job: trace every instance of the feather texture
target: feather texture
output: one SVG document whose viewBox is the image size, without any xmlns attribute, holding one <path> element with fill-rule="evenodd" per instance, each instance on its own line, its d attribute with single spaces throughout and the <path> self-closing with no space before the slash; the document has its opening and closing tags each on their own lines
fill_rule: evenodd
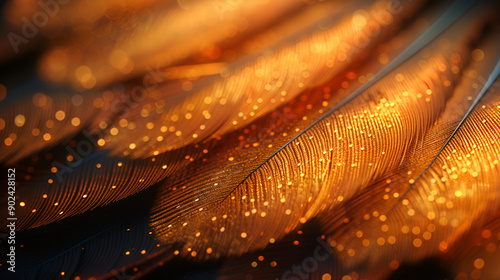
<svg viewBox="0 0 500 280">
<path fill-rule="evenodd" d="M 473 61 L 461 81 L 441 118 L 427 134 L 414 153 L 404 160 L 409 162 L 391 175 L 385 177 L 356 198 L 339 217 L 325 222 L 338 244 L 342 245 L 340 254 L 347 258 L 345 262 L 351 265 L 364 260 L 376 264 L 393 261 L 414 261 L 441 251 L 445 251 L 461 236 L 472 228 L 479 226 L 484 222 L 481 217 L 486 217 L 498 208 L 497 177 L 497 114 L 498 95 L 494 80 L 498 74 L 499 66 L 494 59 L 498 54 L 497 46 L 499 37 L 495 34 L 485 41 L 480 51 L 486 60 L 490 57 L 490 63 Z M 340 228 L 340 224 L 346 221 L 357 230 L 348 232 Z M 384 202 L 377 204 L 365 201 L 374 197 L 381 197 Z M 474 93 L 472 89 L 477 88 L 479 84 L 483 84 L 482 88 Z M 472 101 L 476 98 L 481 101 L 476 107 Z M 487 158 L 489 163 L 482 163 L 482 158 Z M 474 109 L 468 117 L 467 113 L 469 109 Z M 444 140 L 451 137 L 449 141 Z"/>
<path fill-rule="evenodd" d="M 156 65 L 163 67 L 174 65 L 183 61 L 198 53 L 219 49 L 218 45 L 228 41 L 235 41 L 232 37 L 248 36 L 284 16 L 292 13 L 299 8 L 305 8 L 306 4 L 298 0 L 288 1 L 224 1 L 208 3 L 197 0 L 193 1 L 151 1 L 150 8 L 141 9 L 136 12 L 129 6 L 130 11 L 111 10 L 95 16 L 105 18 L 94 23 L 94 32 L 81 27 L 73 32 L 78 41 L 55 46 L 42 57 L 39 67 L 43 76 L 57 82 L 65 82 L 79 88 L 87 89 L 110 84 L 143 74 L 147 66 Z M 71 74 L 84 67 L 89 70 L 90 78 L 83 78 Z M 183 29 L 178 29 L 177 22 L 182 23 Z M 107 4 L 95 3 L 102 6 Z"/>
<path fill-rule="evenodd" d="M 18 81 L 15 71 L 5 77 L 15 79 L 0 87 L 0 130 L 2 171 L 15 170 L 16 182 L 0 198 L 7 205 L 15 203 L 0 219 L 16 218 L 16 259 L 19 279 L 111 279 L 133 277 L 196 279 L 390 279 L 406 277 L 408 267 L 420 262 L 434 263 L 432 274 L 449 278 L 495 279 L 498 250 L 500 123 L 500 81 L 498 4 L 488 1 L 350 1 L 198 1 L 99 2 L 78 0 L 59 7 L 60 11 L 18 55 L 23 57 L 36 47 L 40 73 L 34 79 L 23 73 L 24 85 L 11 90 Z M 27 0 L 24 8 L 12 1 L 6 9 L 24 17 L 33 13 L 34 1 Z M 14 16 L 10 16 L 7 31 L 24 32 Z M 37 79 L 41 77 L 70 87 L 60 87 Z M 13 276 L 1 266 L 0 278 Z"/>
<path fill-rule="evenodd" d="M 106 146 L 116 153 L 124 152 L 133 156 L 150 155 L 153 150 L 160 153 L 194 143 L 241 128 L 292 99 L 305 89 L 320 85 L 345 68 L 366 49 L 378 42 L 375 38 L 360 46 L 357 51 L 349 50 L 345 46 L 354 46 L 358 34 L 372 34 L 376 37 L 380 37 L 397 28 L 397 24 L 402 19 L 403 13 L 393 16 L 389 11 L 390 7 L 384 2 L 366 5 L 367 11 L 361 15 L 363 23 L 359 24 L 349 16 L 355 12 L 353 6 L 333 13 L 327 18 L 333 22 L 329 28 L 322 28 L 316 21 L 312 27 L 308 27 L 289 38 L 284 39 L 287 45 L 281 43 L 274 47 L 268 48 L 251 57 L 236 61 L 222 69 L 219 75 L 202 79 L 186 92 L 182 92 L 183 98 L 177 102 L 172 102 L 159 114 L 149 114 L 146 118 L 149 123 L 144 127 L 139 126 L 133 130 L 121 130 L 115 137 L 111 137 Z M 386 25 L 378 23 L 372 14 L 388 14 L 389 18 Z M 133 136 L 147 134 L 153 143 L 145 143 Z M 409 14 L 417 7 L 416 3 L 410 3 L 404 11 Z M 159 100 L 154 99 L 143 102 L 153 111 L 153 103 Z M 374 33 L 368 29 L 376 26 Z M 154 144 L 155 149 L 149 149 Z"/>
<path fill-rule="evenodd" d="M 361 87 L 362 93 L 329 114 L 294 138 L 256 168 L 243 175 L 241 182 L 211 174 L 200 173 L 200 185 L 192 181 L 186 186 L 179 185 L 164 190 L 153 211 L 152 224 L 158 238 L 164 242 L 181 239 L 187 242 L 186 248 L 198 248 L 202 255 L 208 247 L 214 251 L 213 256 L 220 256 L 219 252 L 230 254 L 241 254 L 249 250 L 265 246 L 270 238 L 279 239 L 292 229 L 316 215 L 328 205 L 332 205 L 350 197 L 383 173 L 396 167 L 400 162 L 393 160 L 402 157 L 422 130 L 428 129 L 438 118 L 446 101 L 452 94 L 452 83 L 458 76 L 451 71 L 452 66 L 459 67 L 450 58 L 455 51 L 466 48 L 467 36 L 456 38 L 457 43 L 438 48 L 430 47 L 434 52 L 423 51 L 397 68 L 393 72 L 370 87 L 368 83 Z M 172 191 L 182 187 L 181 195 L 171 195 Z M 271 225 L 262 221 L 275 220 L 280 222 Z M 432 100 L 423 96 L 430 96 L 427 92 L 433 92 Z M 181 211 L 177 210 L 181 203 L 185 205 Z M 426 61 L 418 63 L 425 57 Z M 214 187 L 218 193 L 213 194 Z"/>
</svg>

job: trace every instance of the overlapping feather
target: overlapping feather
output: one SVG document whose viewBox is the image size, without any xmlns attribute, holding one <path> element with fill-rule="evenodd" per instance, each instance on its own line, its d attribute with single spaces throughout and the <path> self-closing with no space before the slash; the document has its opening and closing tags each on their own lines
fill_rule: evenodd
<svg viewBox="0 0 500 280">
<path fill-rule="evenodd" d="M 97 152 L 69 165 L 63 180 L 56 180 L 61 173 L 45 177 L 50 167 L 32 176 L 41 181 L 19 187 L 19 230 L 49 224 L 43 228 L 22 231 L 28 244 L 36 244 L 38 230 L 54 230 L 73 221 L 88 223 L 103 213 L 122 207 L 115 203 L 97 211 L 88 210 L 122 199 L 159 182 L 149 193 L 159 192 L 152 210 L 151 232 L 146 225 L 150 222 L 145 214 L 133 219 L 136 226 L 130 227 L 125 214 L 116 216 L 118 222 L 97 234 L 84 230 L 85 242 L 62 247 L 53 258 L 30 268 L 25 276 L 31 279 L 66 276 L 114 278 L 113 270 L 134 273 L 140 267 L 142 275 L 172 257 L 172 250 L 180 246 L 176 254 L 196 261 L 245 254 L 235 263 L 246 263 L 260 253 L 268 255 L 274 242 L 288 242 L 292 231 L 318 216 L 327 236 L 322 236 L 336 252 L 320 269 L 307 275 L 316 279 L 349 272 L 349 277 L 359 277 L 355 264 L 387 264 L 394 270 L 402 262 L 413 261 L 438 254 L 451 258 L 459 255 L 463 262 L 475 267 L 464 272 L 474 277 L 481 274 L 486 252 L 472 249 L 460 256 L 460 238 L 495 238 L 499 198 L 498 146 L 500 101 L 495 87 L 498 38 L 495 25 L 483 8 L 474 10 L 443 34 L 438 35 L 467 8 L 461 3 L 454 5 L 418 39 L 385 67 L 351 65 L 371 54 L 385 65 L 394 51 L 407 44 L 404 38 L 382 46 L 376 51 L 369 51 L 419 7 L 419 3 L 404 3 L 401 14 L 391 16 L 392 23 L 379 28 L 380 33 L 357 53 L 339 55 L 340 47 L 328 47 L 332 34 L 353 45 L 356 34 L 366 33 L 377 11 L 389 11 L 388 2 L 378 2 L 355 12 L 361 6 L 346 6 L 350 14 L 331 27 L 321 20 L 319 30 L 304 29 L 295 43 L 286 40 L 273 52 L 264 52 L 248 61 L 234 63 L 220 70 L 220 75 L 187 82 L 183 77 L 146 92 L 146 98 L 130 108 L 130 114 L 124 118 L 110 109 L 111 102 L 124 96 L 113 92 L 94 93 L 82 108 L 94 108 L 87 111 L 73 111 L 73 99 L 38 96 L 31 101 L 36 106 L 42 97 L 50 101 L 33 112 L 20 105 L 9 110 L 2 120 L 14 120 L 17 114 L 28 116 L 19 128 L 20 120 L 2 127 L 1 135 L 12 140 L 3 159 L 22 166 L 33 164 L 25 157 L 36 153 L 65 158 L 61 150 L 85 126 L 102 129 L 93 135 L 98 145 L 113 149 L 111 157 L 106 151 Z M 223 265 L 226 277 L 253 275 L 257 277 L 279 277 L 295 260 L 276 253 L 277 265 L 248 274 L 243 266 L 237 274 Z M 35 128 L 40 136 L 50 132 L 52 141 L 40 142 L 24 150 Z M 174 58 L 180 61 L 197 47 L 192 43 L 192 48 L 180 49 Z M 178 81 L 194 87 L 183 97 Z M 470 88 L 482 88 L 478 106 L 471 107 L 478 93 Z M 136 80 L 125 85 L 129 98 L 131 89 L 142 81 Z M 141 204 L 153 203 L 153 196 L 142 195 Z M 114 79 L 113 72 L 109 76 L 98 74 L 105 84 Z M 71 124 L 73 114 L 81 119 L 82 127 Z M 152 236 L 169 246 L 159 250 Z M 495 252 L 491 241 L 484 248 L 489 255 Z M 144 49 L 140 49 L 133 61 L 138 64 Z M 113 261 L 105 267 L 100 260 L 104 257 Z M 197 67 L 181 68 L 180 73 L 188 73 Z M 32 252 L 33 256 L 46 250 L 42 246 Z M 55 124 L 40 123 L 56 117 Z M 134 248 L 127 254 L 122 249 L 130 245 Z M 62 118 L 55 113 L 62 108 L 65 114 Z M 134 196 L 125 201 L 133 206 Z M 55 223 L 64 218 L 83 213 L 78 216 Z M 294 5 L 279 2 L 292 10 Z M 145 248 L 139 256 L 136 247 Z M 82 253 L 80 244 L 89 250 Z M 477 77 L 490 77 L 488 82 Z M 222 64 L 205 65 L 218 68 Z M 473 50 L 478 41 L 480 50 Z M 495 275 L 488 271 L 482 276 Z"/>
<path fill-rule="evenodd" d="M 192 85 L 192 88 L 182 93 L 185 97 L 179 101 L 171 101 L 157 115 L 153 112 L 157 98 L 140 102 L 146 112 L 144 116 L 148 122 L 147 127 L 138 127 L 133 130 L 123 129 L 114 137 L 110 137 L 105 147 L 112 149 L 114 153 L 124 152 L 133 156 L 150 155 L 154 152 L 160 153 L 194 143 L 244 127 L 253 121 L 292 99 L 305 89 L 319 85 L 343 69 L 365 49 L 378 42 L 368 38 L 367 42 L 357 46 L 357 51 L 352 51 L 360 34 L 372 34 L 378 38 L 394 29 L 403 15 L 393 16 L 389 11 L 390 7 L 385 3 L 377 3 L 372 6 L 366 5 L 367 11 L 356 16 L 363 18 L 361 24 L 344 14 L 354 12 L 353 8 L 333 13 L 332 26 L 327 28 L 315 25 L 305 29 L 307 36 L 301 36 L 302 31 L 285 41 L 294 40 L 286 45 L 266 49 L 249 61 L 247 58 L 222 68 L 219 75 L 203 79 Z M 388 13 L 387 23 L 379 23 L 372 14 Z M 146 143 L 133 135 L 142 135 L 146 133 L 151 137 Z M 417 5 L 413 3 L 405 10 L 409 14 Z M 373 32 L 369 28 L 376 28 Z"/>
<path fill-rule="evenodd" d="M 407 153 L 413 142 L 439 118 L 446 102 L 452 93 L 454 81 L 459 76 L 450 69 L 461 66 L 458 61 L 452 62 L 452 53 L 466 49 L 469 38 L 467 34 L 456 38 L 456 43 L 438 47 L 432 46 L 412 58 L 346 104 L 330 113 L 284 145 L 257 167 L 232 169 L 231 164 L 223 165 L 224 169 L 214 173 L 214 168 L 198 169 L 198 179 L 177 182 L 163 191 L 153 210 L 152 223 L 158 238 L 166 242 L 181 240 L 186 242 L 186 252 L 195 250 L 200 258 L 210 258 L 205 252 L 209 247 L 215 257 L 225 254 L 242 254 L 249 250 L 265 246 L 269 239 L 278 239 L 300 224 L 315 216 L 322 210 L 350 197 L 381 175 L 399 165 L 399 159 Z M 220 175 L 229 173 L 237 177 L 228 179 Z M 228 161 L 234 161 L 233 155 L 227 155 Z M 280 221 L 271 225 L 265 221 Z M 251 171 L 241 174 L 241 170 Z M 431 100 L 429 92 L 434 93 Z"/>
</svg>

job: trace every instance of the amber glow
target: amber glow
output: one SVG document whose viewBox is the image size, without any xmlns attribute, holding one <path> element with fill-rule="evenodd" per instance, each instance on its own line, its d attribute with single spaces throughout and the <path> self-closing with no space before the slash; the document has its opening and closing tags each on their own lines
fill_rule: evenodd
<svg viewBox="0 0 500 280">
<path fill-rule="evenodd" d="M 2 7 L 5 34 L 0 59 L 3 68 L 0 83 L 0 162 L 8 177 L 4 184 L 4 210 L 0 216 L 7 224 L 1 229 L 9 243 L 6 254 L 15 252 L 16 274 L 20 279 L 107 279 L 148 277 L 152 279 L 300 279 L 333 280 L 437 278 L 456 279 L 496 279 L 500 273 L 500 93 L 500 35 L 497 16 L 500 6 L 492 1 L 460 1 L 455 4 L 437 1 L 243 0 L 108 1 L 86 0 L 63 1 L 9 0 Z M 0 279 L 10 279 L 9 262 L 1 264 Z"/>
</svg>

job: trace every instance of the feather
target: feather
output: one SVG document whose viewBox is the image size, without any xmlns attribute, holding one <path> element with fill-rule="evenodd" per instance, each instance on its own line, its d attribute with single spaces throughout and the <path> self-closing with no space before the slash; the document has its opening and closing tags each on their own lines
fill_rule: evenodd
<svg viewBox="0 0 500 280">
<path fill-rule="evenodd" d="M 269 244 L 265 249 L 250 253 L 240 257 L 230 258 L 224 261 L 219 271 L 219 275 L 217 279 L 221 280 L 228 279 L 326 279 L 340 279 L 344 276 L 358 275 L 358 277 L 364 277 L 352 271 L 345 271 L 332 255 L 333 249 L 327 242 L 325 236 L 320 233 L 318 225 L 314 221 L 305 225 L 298 230 L 289 233 L 286 237 L 279 241 L 271 240 Z"/>
<path fill-rule="evenodd" d="M 0 156 L 0 161 L 10 165 L 29 155 L 48 147 L 53 146 L 60 141 L 75 135 L 85 127 L 90 124 L 92 116 L 103 120 L 109 115 L 98 111 L 92 104 L 92 94 L 87 95 L 75 94 L 71 96 L 66 95 L 66 91 L 49 94 L 44 92 L 36 81 L 32 81 L 30 85 L 21 87 L 9 92 L 8 98 L 2 103 L 2 111 L 0 117 L 0 136 L 5 146 Z M 38 90 L 43 92 L 33 93 L 30 100 L 26 101 L 27 92 L 32 93 L 34 86 L 38 86 Z"/>
<path fill-rule="evenodd" d="M 114 227 L 78 244 L 60 255 L 31 269 L 22 269 L 23 279 L 53 279 L 57 277 L 61 274 L 71 278 L 80 277 L 85 279 L 109 273 L 114 276 L 119 275 L 118 269 L 125 265 L 135 263 L 144 259 L 145 252 L 149 252 L 150 255 L 157 254 L 163 254 L 166 249 L 159 249 L 156 244 L 153 238 L 148 237 L 148 233 L 147 220 L 142 219 L 138 219 L 138 223 L 134 221 L 120 225 Z M 129 251 L 123 248 L 134 248 Z M 172 255 L 172 251 L 167 254 Z"/>
<path fill-rule="evenodd" d="M 438 118 L 446 101 L 452 93 L 452 82 L 458 77 L 450 69 L 455 65 L 450 58 L 453 52 L 466 49 L 469 36 L 456 37 L 454 43 L 442 48 L 428 47 L 432 51 L 424 50 L 408 61 L 405 60 L 416 52 L 447 26 L 439 20 L 425 34 L 371 80 L 359 88 L 349 97 L 341 102 L 317 121 L 282 146 L 267 159 L 249 167 L 243 166 L 247 173 L 240 174 L 241 165 L 224 165 L 217 172 L 210 168 L 196 170 L 198 178 L 163 189 L 152 211 L 152 225 L 158 238 L 165 243 L 181 240 L 186 243 L 185 249 L 196 250 L 200 259 L 216 257 L 227 254 L 237 255 L 266 246 L 270 238 L 278 239 L 297 226 L 318 214 L 327 205 L 347 199 L 383 173 L 396 167 L 399 163 L 398 159 L 404 155 L 421 130 L 428 129 Z M 420 98 L 429 90 L 435 93 L 432 99 Z M 457 13 L 453 9 L 441 17 L 453 22 L 447 15 Z M 207 247 L 213 250 L 212 256 L 205 254 Z M 394 68 L 393 74 L 380 78 Z M 428 63 L 417 63 L 425 57 Z M 239 176 L 225 178 L 228 173 Z M 230 153 L 226 158 L 233 161 Z M 265 221 L 280 221 L 271 224 Z M 409 93 L 401 96 L 400 91 Z M 456 28 L 463 28 L 463 23 Z"/>
<path fill-rule="evenodd" d="M 482 44 L 483 48 L 475 50 L 471 55 L 475 60 L 479 51 L 482 57 L 487 53 L 483 62 L 472 62 L 462 79 L 440 120 L 429 131 L 413 154 L 404 160 L 409 163 L 393 171 L 348 204 L 342 212 L 332 219 L 324 217 L 325 226 L 342 249 L 339 253 L 346 264 L 351 266 L 362 261 L 374 266 L 381 263 L 415 261 L 446 250 L 461 236 L 471 229 L 482 225 L 484 217 L 488 216 L 498 208 L 498 147 L 497 142 L 498 136 L 498 90 L 495 86 L 500 67 L 495 59 L 499 55 L 497 47 L 500 37 L 493 31 Z M 371 203 L 374 197 L 382 198 L 383 203 Z M 338 225 L 347 226 L 357 230 L 348 232 Z M 470 92 L 480 84 L 484 84 L 476 94 Z M 482 159 L 488 159 L 488 163 L 482 163 Z"/>
<path fill-rule="evenodd" d="M 205 145 L 200 149 L 189 147 L 155 157 L 161 151 L 161 146 L 150 146 L 151 143 L 140 140 L 135 146 L 143 145 L 135 150 L 145 149 L 154 158 L 132 161 L 109 157 L 103 153 L 90 156 L 82 162 L 76 162 L 69 166 L 57 166 L 57 174 L 44 179 L 30 188 L 22 188 L 19 193 L 22 202 L 29 207 L 22 208 L 18 213 L 23 219 L 19 225 L 20 229 L 39 226 L 71 216 L 120 199 L 139 191 L 165 178 L 189 162 L 181 159 L 188 156 L 190 160 L 195 160 L 200 153 L 211 145 Z M 97 144 L 101 146 L 100 141 L 110 141 L 108 137 L 115 134 L 114 130 L 120 131 L 114 140 L 131 150 L 131 144 L 126 143 L 124 139 L 130 139 L 136 135 L 141 135 L 144 140 L 144 130 L 149 131 L 149 127 L 136 126 L 135 130 L 117 129 L 124 119 L 120 119 L 114 129 L 105 122 L 94 122 L 95 129 L 100 136 L 95 136 Z M 324 36 L 332 34 L 340 35 L 355 31 L 358 27 L 343 17 L 341 23 L 319 33 L 314 33 L 311 43 L 307 41 L 297 43 L 296 49 L 303 45 L 308 46 L 316 41 L 321 42 Z M 102 104 L 98 105 L 105 114 L 112 118 L 114 112 L 108 112 L 114 100 L 120 99 L 119 94 L 107 91 L 102 94 L 102 99 L 97 93 L 92 96 L 94 107 L 98 99 Z M 277 107 L 271 102 L 264 102 L 262 113 L 258 113 L 255 117 Z M 299 88 L 295 87 L 295 93 L 281 99 L 283 104 L 299 92 Z M 141 116 L 130 113 L 129 123 L 140 120 Z M 162 143 L 173 144 L 174 140 L 170 138 L 163 139 L 161 135 L 152 139 L 162 138 Z M 334 71 L 338 71 L 345 67 L 340 60 Z M 379 12 L 385 8 L 380 5 L 375 5 L 374 12 Z M 285 65 L 289 64 L 286 59 L 287 55 L 283 54 L 278 56 L 286 60 L 279 65 Z M 43 119 L 35 113 L 28 118 L 36 120 Z M 319 56 L 323 56 L 321 52 L 317 54 L 313 51 L 305 54 Z M 213 134 L 210 127 L 207 123 L 207 135 Z M 185 145 L 189 142 L 185 139 L 180 138 L 175 141 L 181 141 Z M 193 120 L 185 120 L 191 124 L 180 127 L 192 127 Z M 286 79 L 292 79 L 292 74 L 284 74 Z M 269 96 L 281 95 L 278 90 Z M 321 71 L 317 68 L 314 75 L 320 75 Z M 284 47 L 281 52 L 286 53 L 289 47 Z M 19 142 L 16 147 L 20 147 L 26 143 Z M 244 106 L 257 106 L 243 102 Z M 162 116 L 160 123 L 165 124 Z M 172 137 L 177 138 L 173 133 L 169 133 Z M 253 82 L 247 78 L 247 84 Z M 257 89 L 252 94 L 260 93 Z M 245 95 L 244 99 L 252 97 Z M 58 131 L 65 132 L 58 127 Z M 109 135 L 102 135 L 105 131 Z M 102 174 L 109 174 L 105 178 Z M 129 178 L 123 175 L 130 174 Z M 213 128 L 219 127 L 218 123 Z M 14 112 L 19 111 L 15 107 Z M 221 110 L 223 114 L 228 112 Z M 202 104 L 209 106 L 206 102 Z"/>
<path fill-rule="evenodd" d="M 42 58 L 39 66 L 43 76 L 57 82 L 72 83 L 75 87 L 87 89 L 107 85 L 136 76 L 141 75 L 146 67 L 151 65 L 170 66 L 183 61 L 194 55 L 212 47 L 218 48 L 221 43 L 233 40 L 232 37 L 252 34 L 280 18 L 306 6 L 302 1 L 260 1 L 221 1 L 209 3 L 202 1 L 188 1 L 166 2 L 158 1 L 149 8 L 139 9 L 135 12 L 108 11 L 101 15 L 104 19 L 94 23 L 94 30 L 81 27 L 73 32 L 78 40 L 57 46 L 48 51 Z M 91 74 L 91 79 L 80 79 L 72 74 L 82 67 L 87 67 Z M 182 23 L 182 29 L 172 23 Z"/>
<path fill-rule="evenodd" d="M 151 266 L 149 262 L 154 261 L 155 266 L 161 260 L 166 261 L 172 257 L 175 246 L 160 246 L 155 240 L 151 230 L 148 225 L 148 204 L 143 202 L 154 195 L 154 191 L 146 191 L 133 198 L 124 199 L 112 205 L 87 212 L 74 218 L 34 229 L 19 231 L 16 236 L 23 244 L 17 251 L 19 259 L 17 270 L 19 279 L 55 279 L 62 276 L 62 271 L 65 277 L 87 279 L 93 277 L 107 277 L 111 278 L 123 275 L 133 275 L 129 272 L 130 266 Z M 135 207 L 129 207 L 132 203 Z M 1 272 L 10 273 L 6 271 Z"/>
<path fill-rule="evenodd" d="M 458 279 L 465 279 L 469 277 L 479 279 L 496 279 L 500 272 L 498 265 L 500 258 L 499 242 L 500 242 L 500 214 L 497 210 L 479 230 L 472 231 L 465 235 L 449 250 L 442 255 Z"/>
<path fill-rule="evenodd" d="M 121 199 L 144 189 L 159 181 L 195 160 L 203 156 L 212 143 L 201 146 L 193 145 L 169 153 L 138 160 L 108 156 L 107 151 L 99 151 L 99 140 L 103 137 L 102 119 L 109 119 L 113 113 L 108 111 L 112 93 L 106 92 L 101 95 L 96 93 L 85 95 L 76 94 L 72 96 L 37 94 L 33 95 L 32 102 L 15 102 L 12 98 L 5 101 L 15 103 L 2 112 L 2 119 L 12 120 L 0 132 L 7 147 L 2 155 L 3 160 L 9 159 L 5 164 L 16 168 L 19 184 L 17 195 L 22 206 L 16 212 L 20 220 L 17 225 L 19 230 L 47 224 Z M 106 102 L 99 110 L 91 102 L 98 95 Z M 93 126 L 95 121 L 100 128 L 92 130 L 87 126 Z M 1 199 L 7 204 L 7 196 L 2 195 Z M 31 155 L 30 159 L 20 160 L 27 155 Z M 7 213 L 2 211 L 1 217 L 6 217 Z M 19 89 L 21 93 L 26 91 Z"/>
</svg>

